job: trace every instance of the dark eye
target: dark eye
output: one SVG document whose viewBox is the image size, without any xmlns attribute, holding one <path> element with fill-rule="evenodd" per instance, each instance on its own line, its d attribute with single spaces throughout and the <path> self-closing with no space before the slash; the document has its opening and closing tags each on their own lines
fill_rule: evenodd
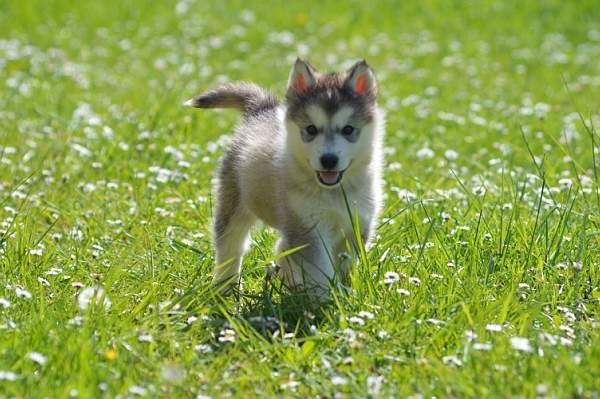
<svg viewBox="0 0 600 399">
<path fill-rule="evenodd" d="M 353 126 L 347 125 L 342 128 L 341 133 L 345 136 L 349 136 L 353 133 L 355 129 Z"/>
<path fill-rule="evenodd" d="M 318 134 L 318 130 L 315 125 L 310 125 L 305 128 L 305 129 L 307 133 L 311 136 L 315 136 Z"/>
</svg>

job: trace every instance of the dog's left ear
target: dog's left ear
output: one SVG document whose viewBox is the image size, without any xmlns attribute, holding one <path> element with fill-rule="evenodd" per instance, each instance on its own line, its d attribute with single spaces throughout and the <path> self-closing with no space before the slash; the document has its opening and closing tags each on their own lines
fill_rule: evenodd
<svg viewBox="0 0 600 399">
<path fill-rule="evenodd" d="M 376 97 L 377 91 L 377 83 L 373 72 L 365 60 L 362 60 L 353 65 L 348 71 L 344 84 L 357 96 L 361 96 L 365 94 L 370 94 Z"/>
</svg>

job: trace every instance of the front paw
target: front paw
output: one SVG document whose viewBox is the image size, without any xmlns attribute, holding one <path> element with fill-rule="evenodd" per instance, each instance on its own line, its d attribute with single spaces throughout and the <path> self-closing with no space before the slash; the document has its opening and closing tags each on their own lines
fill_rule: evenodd
<svg viewBox="0 0 600 399">
<path fill-rule="evenodd" d="M 232 276 L 228 278 L 223 279 L 222 276 L 217 276 L 213 276 L 212 285 L 214 289 L 218 291 L 221 296 L 226 296 L 230 295 L 237 290 L 241 290 L 242 286 L 242 281 L 236 277 L 238 276 Z"/>
<path fill-rule="evenodd" d="M 290 266 L 288 262 L 284 260 L 276 265 L 276 272 L 285 287 L 292 292 L 302 292 L 304 289 L 304 280 L 301 275 L 297 275 Z"/>
<path fill-rule="evenodd" d="M 279 276 L 284 286 L 293 294 L 301 294 L 306 296 L 310 299 L 320 302 L 326 301 L 330 299 L 330 293 L 329 282 L 316 282 L 307 277 L 305 280 L 302 276 L 287 272 L 282 272 L 281 268 L 280 271 Z"/>
</svg>

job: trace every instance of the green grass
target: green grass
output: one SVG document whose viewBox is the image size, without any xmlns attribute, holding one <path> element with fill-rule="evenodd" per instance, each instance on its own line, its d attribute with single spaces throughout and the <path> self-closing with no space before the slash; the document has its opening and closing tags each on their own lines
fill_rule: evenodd
<svg viewBox="0 0 600 399">
<path fill-rule="evenodd" d="M 198 396 L 377 397 L 595 397 L 599 396 L 600 354 L 599 326 L 600 228 L 599 158 L 600 94 L 600 8 L 595 1 L 517 1 L 324 2 L 308 7 L 301 2 L 185 1 L 180 3 L 141 1 L 10 1 L 0 4 L 0 397 L 194 397 Z M 264 282 L 276 236 L 272 231 L 256 230 L 245 264 L 242 295 L 219 301 L 208 287 L 213 258 L 210 240 L 211 180 L 225 141 L 218 138 L 232 131 L 237 114 L 185 109 L 180 103 L 219 81 L 250 79 L 282 95 L 290 66 L 299 53 L 321 69 L 338 69 L 365 57 L 377 72 L 381 87 L 381 103 L 387 111 L 386 166 L 386 204 L 374 245 L 352 274 L 352 293 L 336 292 L 334 303 L 318 309 L 281 291 L 280 282 Z M 111 306 L 78 307 L 78 297 L 85 288 L 102 286 Z M 398 272 L 398 281 L 383 285 L 386 272 Z"/>
</svg>

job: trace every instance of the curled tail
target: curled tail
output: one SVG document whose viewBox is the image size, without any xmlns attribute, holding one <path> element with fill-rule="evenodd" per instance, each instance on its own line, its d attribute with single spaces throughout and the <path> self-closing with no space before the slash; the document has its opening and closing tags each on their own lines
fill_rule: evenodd
<svg viewBox="0 0 600 399">
<path fill-rule="evenodd" d="M 246 113 L 254 113 L 275 107 L 279 104 L 277 98 L 267 91 L 252 83 L 242 82 L 237 83 L 230 83 L 219 86 L 204 93 L 192 98 L 183 104 L 198 108 L 235 108 Z"/>
</svg>

